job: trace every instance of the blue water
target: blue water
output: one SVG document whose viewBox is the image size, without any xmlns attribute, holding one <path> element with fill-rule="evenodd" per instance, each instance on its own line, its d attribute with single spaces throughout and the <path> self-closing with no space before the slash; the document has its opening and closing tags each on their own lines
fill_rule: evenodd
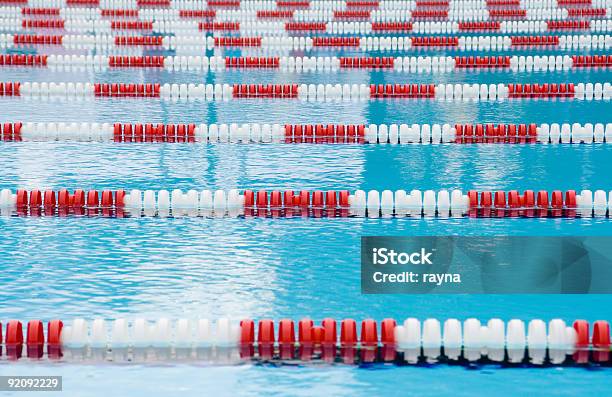
<svg viewBox="0 0 612 397">
<path fill-rule="evenodd" d="M 612 297 L 604 295 L 578 296 L 360 295 L 359 244 L 362 235 L 612 235 L 612 221 L 603 219 L 220 219 L 0 218 L 0 318 L 41 319 L 164 317 L 176 318 L 261 317 L 366 318 L 405 317 L 533 319 L 612 319 Z M 440 145 L 428 146 L 117 144 L 52 142 L 0 144 L 0 188 L 191 189 L 454 189 L 612 189 L 611 145 Z M 559 368 L 508 369 L 435 366 L 430 368 L 379 366 L 365 369 L 347 366 L 277 367 L 248 365 L 208 367 L 180 364 L 144 365 L 37 363 L 22 360 L 17 363 L 0 362 L 0 374 L 63 375 L 65 394 L 84 396 L 119 395 L 147 396 L 216 394 L 337 395 L 520 395 L 530 393 L 573 395 L 584 392 L 610 394 L 611 369 Z M 400 101 L 333 103 L 246 100 L 221 103 L 191 102 L 173 103 L 150 100 L 47 101 L 0 98 L 0 121 L 179 122 L 455 123 L 460 122 L 612 122 L 610 102 L 546 101 L 466 102 Z M 261 83 L 304 82 L 376 83 L 391 82 L 606 82 L 612 77 L 609 71 L 537 73 L 481 72 L 418 75 L 359 71 L 323 74 L 296 74 L 252 71 L 211 74 L 140 71 L 112 71 L 103 73 L 2 69 L 2 80 L 59 81 Z"/>
</svg>

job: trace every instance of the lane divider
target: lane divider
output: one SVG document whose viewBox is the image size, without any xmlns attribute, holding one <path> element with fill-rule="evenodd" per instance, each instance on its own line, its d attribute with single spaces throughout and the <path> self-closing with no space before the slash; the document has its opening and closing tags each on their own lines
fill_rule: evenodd
<svg viewBox="0 0 612 397">
<path fill-rule="evenodd" d="M 191 190 L 185 193 L 178 189 L 171 191 L 133 190 L 128 193 L 122 190 L 86 191 L 77 189 L 72 193 L 65 189 L 58 191 L 18 190 L 14 193 L 7 188 L 0 191 L 0 208 L 3 215 L 32 216 L 66 216 L 70 215 L 105 216 L 142 216 L 177 217 L 181 216 L 204 217 L 244 216 L 249 217 L 346 217 L 351 216 L 375 218 L 381 217 L 432 217 L 445 218 L 452 217 L 495 218 L 499 217 L 526 218 L 585 218 L 610 216 L 608 209 L 612 204 L 612 192 L 583 190 L 578 193 L 572 190 L 551 192 L 526 190 L 522 194 L 518 191 L 470 191 L 465 194 L 459 190 L 421 191 L 416 189 L 409 192 L 402 190 L 366 191 L 358 190 L 352 194 L 348 191 L 271 191 L 233 190 L 201 191 Z"/>
<path fill-rule="evenodd" d="M 0 31 L 20 32 L 38 29 L 62 29 L 68 32 L 82 33 L 87 32 L 103 33 L 122 32 L 143 32 L 159 34 L 197 34 L 203 32 L 209 32 L 251 34 L 282 36 L 312 32 L 337 35 L 360 34 L 404 34 L 408 33 L 429 34 L 450 34 L 464 32 L 530 33 L 590 31 L 595 32 L 612 32 L 612 18 L 598 19 L 583 17 L 577 20 L 556 19 L 548 17 L 525 20 L 505 20 L 497 17 L 494 21 L 478 20 L 442 21 L 438 20 L 428 21 L 411 20 L 406 17 L 402 22 L 394 19 L 373 21 L 357 20 L 333 21 L 324 20 L 308 21 L 299 21 L 295 19 L 265 17 L 261 19 L 249 20 L 227 18 L 217 19 L 203 18 L 179 19 L 152 17 L 145 19 L 130 19 L 119 16 L 112 19 L 79 17 L 60 18 L 52 16 L 25 17 L 18 15 L 12 17 L 8 14 L 0 14 Z M 282 14 L 261 14 L 265 15 L 284 15 Z"/>
<path fill-rule="evenodd" d="M 277 69 L 284 72 L 304 73 L 319 72 L 336 72 L 347 69 L 373 69 L 383 71 L 413 73 L 447 73 L 459 70 L 472 71 L 502 70 L 519 72 L 570 70 L 576 68 L 612 68 L 612 55 L 516 56 L 493 56 L 375 57 L 247 57 L 162 56 L 114 56 L 96 55 L 92 56 L 78 55 L 10 54 L 0 54 L 0 67 L 48 67 L 54 69 L 86 69 L 104 70 L 111 68 L 151 68 L 177 72 L 186 71 L 220 72 L 230 69 Z"/>
<path fill-rule="evenodd" d="M 25 123 L 0 123 L 0 141 L 77 141 L 169 143 L 242 143 L 333 144 L 436 144 L 446 143 L 467 144 L 517 144 L 550 143 L 555 144 L 612 143 L 612 124 L 594 123 L 491 124 L 378 124 L 365 125 L 361 124 L 284 124 L 193 124 L 109 123 L 63 122 Z"/>
<path fill-rule="evenodd" d="M 580 83 L 558 84 L 554 83 L 504 84 L 386 84 L 375 85 L 357 84 L 234 84 L 166 84 L 152 83 L 136 84 L 132 83 L 48 82 L 0 82 L 0 96 L 16 96 L 34 99 L 49 98 L 82 100 L 106 97 L 131 99 L 142 98 L 159 98 L 163 100 L 204 100 L 213 101 L 239 99 L 297 99 L 303 101 L 358 101 L 388 99 L 434 99 L 452 101 L 463 100 L 480 101 L 494 101 L 512 99 L 548 100 L 552 98 L 561 98 L 567 100 L 609 100 L 612 96 L 612 86 L 609 82 L 601 83 Z"/>
<path fill-rule="evenodd" d="M 183 54 L 200 54 L 205 51 L 217 48 L 256 48 L 263 52 L 314 51 L 324 48 L 347 48 L 363 51 L 401 52 L 414 51 L 423 52 L 444 49 L 463 51 L 479 50 L 484 51 L 513 50 L 541 50 L 556 51 L 578 49 L 606 50 L 612 48 L 612 35 L 545 35 L 499 36 L 495 35 L 483 36 L 431 36 L 397 37 L 356 36 L 342 37 L 264 37 L 260 36 L 246 37 L 165 36 L 137 35 L 64 35 L 0 34 L 0 46 L 13 49 L 18 49 L 42 46 L 61 46 L 66 49 L 85 50 L 88 54 L 108 52 L 131 49 L 155 49 L 176 50 Z"/>
<path fill-rule="evenodd" d="M 453 361 L 464 360 L 471 362 L 485 358 L 493 362 L 528 363 L 535 365 L 549 364 L 560 365 L 567 361 L 578 364 L 595 363 L 609 363 L 611 343 L 609 322 L 602 320 L 595 321 L 575 320 L 570 326 L 561 319 L 552 319 L 547 323 L 537 318 L 526 323 L 519 319 L 511 319 L 507 323 L 497 317 L 484 322 L 473 317 L 462 321 L 451 318 L 442 322 L 431 317 L 423 321 L 411 317 L 400 323 L 390 317 L 380 321 L 365 319 L 359 322 L 349 318 L 339 321 L 327 317 L 318 323 L 307 317 L 295 323 L 291 318 L 276 321 L 269 319 L 232 321 L 223 317 L 213 323 L 207 319 L 179 319 L 175 321 L 164 318 L 151 322 L 141 318 L 131 321 L 119 319 L 109 321 L 74 319 L 69 325 L 60 320 L 50 320 L 46 325 L 40 320 L 30 320 L 25 327 L 18 319 L 6 322 L 4 343 L 8 360 L 17 360 L 24 355 L 31 359 L 49 358 L 66 360 L 87 357 L 105 357 L 106 353 L 119 357 L 129 352 L 141 358 L 148 349 L 169 349 L 181 359 L 200 349 L 237 349 L 233 353 L 236 360 L 307 360 L 320 359 L 327 362 L 361 363 L 376 362 L 418 363 L 421 357 Z"/>
</svg>

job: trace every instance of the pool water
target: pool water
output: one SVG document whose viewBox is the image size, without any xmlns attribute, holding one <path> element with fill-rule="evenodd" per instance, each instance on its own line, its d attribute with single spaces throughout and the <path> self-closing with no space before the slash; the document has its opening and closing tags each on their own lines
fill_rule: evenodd
<svg viewBox="0 0 612 397">
<path fill-rule="evenodd" d="M 605 295 L 361 295 L 360 290 L 360 237 L 370 235 L 612 235 L 612 221 L 606 218 L 582 219 L 335 219 L 75 218 L 30 218 L 0 217 L 0 281 L 0 319 L 129 318 L 275 318 L 375 318 L 499 318 L 612 320 L 612 297 Z M 232 189 L 455 189 L 612 190 L 612 145 L 326 145 L 132 144 L 55 142 L 1 143 L 0 148 L 0 187 L 14 189 Z M 0 362 L 0 375 L 62 375 L 66 394 L 84 396 L 121 395 L 255 395 L 471 395 L 489 393 L 512 396 L 533 393 L 564 395 L 610 393 L 612 369 L 595 367 L 503 368 L 499 366 L 434 366 L 254 365 L 205 366 L 192 364 L 84 364 L 20 361 L 15 363 Z M 221 102 L 163 102 L 155 99 L 70 101 L 0 98 L 0 121 L 215 123 L 475 123 L 612 122 L 609 101 L 572 101 L 438 102 L 434 101 L 306 102 L 287 100 L 252 100 Z M 361 71 L 305 74 L 246 71 L 209 74 L 143 71 L 71 72 L 25 69 L 2 69 L 2 80 L 45 81 L 258 83 L 305 82 L 375 83 L 526 82 L 606 82 L 612 79 L 610 70 L 517 73 L 503 72 L 456 72 L 444 74 L 417 74 Z"/>
</svg>

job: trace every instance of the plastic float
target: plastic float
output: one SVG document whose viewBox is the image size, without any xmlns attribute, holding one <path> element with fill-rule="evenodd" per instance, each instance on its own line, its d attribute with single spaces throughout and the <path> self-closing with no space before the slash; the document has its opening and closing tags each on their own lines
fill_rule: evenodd
<svg viewBox="0 0 612 397">
<path fill-rule="evenodd" d="M 370 318 L 358 322 L 352 319 L 337 320 L 325 317 L 319 324 L 307 317 L 295 323 L 292 319 L 282 319 L 276 323 L 269 319 L 232 321 L 225 317 L 212 322 L 207 319 L 179 319 L 174 322 L 164 317 L 152 322 L 138 317 L 132 321 L 117 319 L 112 321 L 75 319 L 68 323 L 58 320 L 50 320 L 46 325 L 40 320 L 29 320 L 26 326 L 17 320 L 6 321 L 4 338 L 5 356 L 10 362 L 18 359 L 93 362 L 102 361 L 131 362 L 172 360 L 235 363 L 248 361 L 279 362 L 290 360 L 329 363 L 362 364 L 382 362 L 395 364 L 448 363 L 516 364 L 521 366 L 595 364 L 610 366 L 610 327 L 608 321 L 598 320 L 591 324 L 584 320 L 576 320 L 570 325 L 559 319 L 552 319 L 547 323 L 537 318 L 526 323 L 518 318 L 506 322 L 496 317 L 485 322 L 475 318 L 446 320 L 409 318 L 401 322 L 388 318 L 378 322 Z"/>
<path fill-rule="evenodd" d="M 56 99 L 85 100 L 108 97 L 129 99 L 156 98 L 173 101 L 184 100 L 204 100 L 211 101 L 247 99 L 279 99 L 309 101 L 359 101 L 388 99 L 399 100 L 414 100 L 421 99 L 456 101 L 499 101 L 513 99 L 548 100 L 552 99 L 575 100 L 609 100 L 612 96 L 612 86 L 609 82 L 601 83 L 579 83 L 557 84 L 553 83 L 503 84 L 378 84 L 283 84 L 197 84 L 193 83 L 173 84 L 148 83 L 144 84 L 122 83 L 57 82 L 0 82 L 0 96 L 21 97 L 31 99 Z"/>
<path fill-rule="evenodd" d="M 553 144 L 612 143 L 612 124 L 593 123 L 491 124 L 361 124 L 262 124 L 256 123 L 236 124 L 152 124 L 64 122 L 24 123 L 0 123 L 0 141 L 84 141 L 150 143 L 234 143 L 239 144 L 260 143 L 314 144 L 518 144 L 549 143 Z"/>
<path fill-rule="evenodd" d="M 106 70 L 110 68 L 131 68 L 135 69 L 150 68 L 177 72 L 184 71 L 222 72 L 228 69 L 277 69 L 284 72 L 305 73 L 342 71 L 346 69 L 372 69 L 390 72 L 419 73 L 447 73 L 459 71 L 504 71 L 521 72 L 569 70 L 579 68 L 596 68 L 600 69 L 612 67 L 612 55 L 516 56 L 470 56 L 368 57 L 289 57 L 285 56 L 253 57 L 158 56 L 70 55 L 16 54 L 0 54 L 0 67 L 46 67 L 62 70 Z"/>
<path fill-rule="evenodd" d="M 287 18 L 287 11 L 258 11 L 259 20 L 251 20 L 239 18 L 219 18 L 183 17 L 183 15 L 196 15 L 194 10 L 184 14 L 169 14 L 163 10 L 156 14 L 139 19 L 132 19 L 119 15 L 113 19 L 109 19 L 104 16 L 105 11 L 129 14 L 131 10 L 101 10 L 93 8 L 77 9 L 32 9 L 27 12 L 39 12 L 40 14 L 22 15 L 22 10 L 0 7 L 4 13 L 0 19 L 0 30 L 27 31 L 38 29 L 62 29 L 69 32 L 85 32 L 108 33 L 117 31 L 185 34 L 206 31 L 225 32 L 234 31 L 256 33 L 274 36 L 315 31 L 334 35 L 353 34 L 410 33 L 450 34 L 459 32 L 482 33 L 537 33 L 566 31 L 570 32 L 581 31 L 603 32 L 611 29 L 611 19 L 594 19 L 587 17 L 575 20 L 557 19 L 506 20 L 498 19 L 494 21 L 404 21 L 392 20 L 375 22 L 367 21 L 336 21 L 300 22 L 293 18 Z M 140 10 L 139 14 L 146 14 L 148 10 Z"/>
<path fill-rule="evenodd" d="M 516 56 L 481 56 L 387 57 L 248 57 L 156 56 L 110 56 L 98 55 L 92 56 L 78 55 L 0 54 L 0 67 L 45 67 L 64 70 L 83 70 L 87 69 L 104 70 L 111 68 L 146 68 L 163 69 L 169 71 L 200 71 L 221 72 L 228 69 L 278 69 L 284 72 L 309 73 L 318 72 L 336 72 L 348 69 L 373 69 L 392 72 L 419 73 L 447 73 L 459 70 L 475 71 L 502 70 L 517 72 L 568 70 L 578 68 L 612 68 L 612 55 Z"/>
<path fill-rule="evenodd" d="M 411 36 L 323 36 L 317 35 L 305 37 L 301 36 L 290 37 L 276 36 L 248 35 L 223 37 L 214 37 L 195 34 L 184 34 L 175 36 L 142 34 L 109 34 L 105 33 L 93 34 L 19 34 L 1 33 L 0 38 L 0 47 L 15 49 L 37 48 L 41 46 L 60 46 L 65 49 L 78 50 L 84 55 L 97 55 L 122 53 L 118 56 L 148 49 L 178 50 L 178 55 L 188 55 L 201 57 L 206 50 L 217 48 L 245 48 L 256 49 L 263 53 L 280 53 L 286 57 L 286 51 L 314 51 L 327 48 L 342 48 L 358 50 L 362 52 L 377 51 L 395 53 L 437 51 L 441 49 L 465 51 L 537 50 L 559 51 L 572 50 L 606 50 L 612 47 L 612 36 L 608 34 L 543 35 L 539 34 L 521 35 L 505 35 L 467 36 L 461 35 Z"/>
<path fill-rule="evenodd" d="M 235 190 L 200 191 L 192 190 L 185 192 L 178 189 L 154 191 L 94 190 L 86 191 L 77 189 L 73 192 L 66 190 L 18 190 L 14 193 L 7 188 L 0 191 L 0 207 L 2 215 L 33 216 L 61 216 L 76 215 L 121 217 L 132 216 L 157 216 L 161 217 L 198 216 L 233 217 L 240 216 L 253 217 L 347 217 L 351 216 L 375 218 L 382 217 L 464 217 L 483 218 L 500 217 L 525 218 L 546 217 L 583 218 L 612 216 L 608 210 L 612 203 L 612 192 L 584 190 L 577 192 L 572 190 L 538 191 L 469 191 L 465 194 L 459 190 L 421 191 L 416 189 L 408 192 L 404 190 L 365 191 L 359 190 L 352 193 L 346 190 L 338 191 L 269 191 Z"/>
</svg>

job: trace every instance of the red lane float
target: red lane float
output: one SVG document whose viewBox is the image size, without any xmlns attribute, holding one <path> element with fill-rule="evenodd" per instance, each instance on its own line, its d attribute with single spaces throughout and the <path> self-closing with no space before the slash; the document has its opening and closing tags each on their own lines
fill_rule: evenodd
<svg viewBox="0 0 612 397">
<path fill-rule="evenodd" d="M 21 23 L 22 28 L 32 28 L 53 29 L 64 29 L 64 20 L 45 20 L 35 19 L 31 20 L 27 20 L 22 20 L 22 25 Z"/>
<path fill-rule="evenodd" d="M 354 68 L 377 69 L 389 69 L 394 67 L 394 57 L 363 57 L 359 58 L 349 57 L 339 57 L 340 64 L 340 68 Z"/>
<path fill-rule="evenodd" d="M 111 67 L 147 67 L 164 68 L 164 56 L 109 56 L 108 59 L 109 59 L 108 66 Z"/>
<path fill-rule="evenodd" d="M 239 8 L 240 6 L 240 1 L 238 0 L 207 0 L 207 4 L 209 8 L 215 7 L 222 8 Z"/>
<path fill-rule="evenodd" d="M 17 190 L 15 207 L 18 216 L 39 216 L 98 215 L 123 217 L 123 212 L 125 192 L 122 190 L 113 191 L 109 190 L 99 191 L 95 190 L 85 191 L 78 189 L 71 193 L 66 188 L 58 191 L 48 190 L 42 192 L 38 190 L 27 191 L 23 190 Z"/>
<path fill-rule="evenodd" d="M 559 45 L 559 36 L 510 36 L 512 46 L 554 46 Z"/>
<path fill-rule="evenodd" d="M 195 134 L 196 124 L 129 124 L 115 123 L 113 126 L 113 141 L 118 142 L 166 142 L 170 143 L 195 142 Z"/>
<path fill-rule="evenodd" d="M 469 200 L 469 208 L 467 213 L 469 217 L 483 218 L 494 217 L 567 217 L 572 218 L 578 215 L 577 193 L 572 190 L 565 191 L 565 195 L 562 191 L 553 191 L 549 199 L 548 191 L 540 191 L 536 193 L 530 190 L 525 191 L 522 195 L 517 190 L 506 191 L 498 191 L 494 192 L 488 191 L 468 191 L 467 195 Z"/>
<path fill-rule="evenodd" d="M 111 29 L 116 30 L 142 30 L 153 31 L 153 21 L 110 21 Z"/>
<path fill-rule="evenodd" d="M 61 45 L 63 37 L 62 35 L 35 35 L 19 34 L 13 36 L 13 43 L 19 45 L 35 45 Z"/>
<path fill-rule="evenodd" d="M 511 63 L 511 56 L 484 56 L 468 57 L 462 56 L 464 57 L 456 56 L 455 59 L 455 67 L 458 68 L 509 68 Z"/>
<path fill-rule="evenodd" d="M 527 11 L 523 9 L 503 9 L 501 10 L 497 9 L 489 10 L 489 15 L 491 18 L 508 19 L 522 19 L 527 17 Z"/>
<path fill-rule="evenodd" d="M 309 1 L 296 0 L 290 1 L 285 1 L 277 0 L 276 4 L 278 8 L 282 8 L 303 9 L 307 9 L 311 6 Z"/>
<path fill-rule="evenodd" d="M 407 33 L 413 31 L 413 26 L 412 22 L 372 22 L 371 26 L 372 32 L 386 32 L 403 33 Z"/>
<path fill-rule="evenodd" d="M 201 31 L 211 32 L 222 31 L 240 31 L 240 22 L 200 22 L 198 25 L 198 29 Z"/>
<path fill-rule="evenodd" d="M 163 43 L 163 36 L 116 36 L 114 39 L 115 45 L 124 46 L 161 46 Z"/>
<path fill-rule="evenodd" d="M 184 18 L 215 18 L 216 16 L 216 11 L 214 10 L 179 10 L 179 17 Z"/>
<path fill-rule="evenodd" d="M 450 2 L 447 0 L 417 0 L 416 3 L 416 7 L 420 8 L 433 7 L 449 7 Z"/>
<path fill-rule="evenodd" d="M 232 96 L 235 98 L 298 98 L 298 84 L 270 84 L 266 85 L 262 84 L 254 85 L 256 84 L 234 84 L 232 87 Z"/>
<path fill-rule="evenodd" d="M 370 1 L 358 0 L 356 1 L 346 1 L 346 7 L 349 8 L 367 8 L 374 9 L 379 8 L 379 1 Z"/>
<path fill-rule="evenodd" d="M 458 25 L 459 31 L 477 31 L 475 32 L 484 31 L 499 31 L 501 28 L 501 23 L 498 21 L 488 21 L 486 22 L 459 22 Z"/>
<path fill-rule="evenodd" d="M 69 5 L 88 6 L 99 6 L 99 0 L 66 0 L 66 4 Z"/>
<path fill-rule="evenodd" d="M 310 31 L 325 32 L 327 29 L 327 23 L 311 22 L 287 22 L 285 25 L 285 30 L 289 32 L 298 31 Z"/>
<path fill-rule="evenodd" d="M 312 46 L 315 47 L 359 47 L 360 43 L 360 37 L 312 37 Z"/>
<path fill-rule="evenodd" d="M 47 66 L 47 55 L 17 54 L 0 54 L 0 66 L 6 65 L 7 66 L 11 65 L 16 66 Z"/>
<path fill-rule="evenodd" d="M 170 7 L 171 5 L 171 0 L 136 0 L 137 6 L 142 8 L 143 7 Z"/>
<path fill-rule="evenodd" d="M 5 123 L 0 126 L 1 132 L 0 136 L 0 140 L 5 141 L 22 141 L 21 135 L 21 131 L 23 124 L 19 122 L 17 123 Z"/>
<path fill-rule="evenodd" d="M 534 123 L 530 124 L 491 124 L 455 124 L 455 143 L 496 143 L 500 142 L 507 143 L 535 143 L 537 140 L 537 131 L 538 125 Z"/>
<path fill-rule="evenodd" d="M 301 125 L 285 125 L 285 130 L 284 143 L 365 143 L 365 125 L 335 125 L 331 124 L 325 125 Z"/>
<path fill-rule="evenodd" d="M 436 36 L 431 36 L 427 37 L 411 37 L 412 47 L 457 47 L 459 44 L 459 37 L 452 37 L 444 36 L 440 37 Z"/>
<path fill-rule="evenodd" d="M 313 354 L 320 353 L 324 361 L 333 362 L 338 354 L 337 348 L 341 348 L 340 353 L 345 363 L 356 363 L 358 358 L 364 362 L 374 362 L 377 358 L 378 348 L 382 347 L 382 357 L 384 361 L 393 361 L 396 355 L 394 338 L 395 320 L 391 319 L 386 319 L 381 322 L 381 337 L 379 341 L 376 321 L 369 319 L 361 321 L 361 335 L 357 334 L 357 324 L 355 320 L 349 319 L 342 320 L 340 324 L 340 335 L 338 335 L 338 325 L 335 319 L 325 318 L 319 326 L 309 319 L 300 320 L 298 326 L 297 339 L 293 320 L 287 319 L 279 320 L 278 339 L 275 338 L 275 329 L 273 320 L 264 319 L 259 321 L 256 328 L 253 320 L 244 320 L 240 322 L 240 338 L 239 342 L 242 359 L 252 359 L 257 355 L 260 359 L 271 360 L 276 354 L 282 359 L 295 359 L 310 360 Z M 301 348 L 296 350 L 296 343 Z M 256 337 L 255 327 L 258 331 Z M 362 347 L 358 352 L 357 347 Z"/>
<path fill-rule="evenodd" d="M 612 55 L 608 55 L 578 56 L 575 55 L 571 56 L 573 64 L 571 65 L 574 67 L 612 67 Z"/>
<path fill-rule="evenodd" d="M 346 10 L 344 11 L 334 11 L 333 13 L 335 20 L 370 20 L 371 12 L 367 10 Z"/>
<path fill-rule="evenodd" d="M 287 18 L 288 19 L 293 18 L 294 14 L 294 11 L 290 10 L 259 10 L 256 14 L 258 18 L 263 19 L 283 19 Z"/>
<path fill-rule="evenodd" d="M 606 8 L 568 8 L 568 17 L 605 17 L 607 14 Z"/>
<path fill-rule="evenodd" d="M 150 83 L 144 84 L 108 83 L 94 83 L 94 95 L 97 97 L 112 97 L 116 98 L 131 97 L 150 97 L 148 98 L 156 97 L 156 98 L 160 97 L 160 84 L 157 83 L 153 84 Z"/>
<path fill-rule="evenodd" d="M 371 98 L 435 98 L 435 84 L 391 84 L 381 85 L 370 84 L 370 94 Z"/>
<path fill-rule="evenodd" d="M 550 30 L 590 30 L 590 21 L 547 21 L 547 28 Z"/>
<path fill-rule="evenodd" d="M 225 64 L 226 68 L 279 68 L 280 58 L 278 57 L 225 57 Z"/>
<path fill-rule="evenodd" d="M 214 46 L 217 47 L 261 47 L 262 43 L 262 37 L 214 37 Z"/>
<path fill-rule="evenodd" d="M 101 8 L 100 13 L 102 17 L 116 17 L 137 18 L 139 15 L 139 10 L 137 9 L 102 9 Z"/>
<path fill-rule="evenodd" d="M 59 16 L 60 14 L 60 8 L 36 8 L 24 7 L 22 8 L 21 9 L 21 14 L 24 15 L 50 16 Z"/>
<path fill-rule="evenodd" d="M 0 82 L 0 96 L 20 96 L 20 89 L 21 83 L 19 82 Z"/>
<path fill-rule="evenodd" d="M 516 7 L 520 6 L 520 0 L 487 0 L 486 2 L 486 6 L 489 7 Z"/>
<path fill-rule="evenodd" d="M 542 84 L 508 84 L 508 98 L 523 98 L 546 97 L 553 98 L 551 97 L 573 98 L 575 95 L 575 87 L 573 83 L 563 84 L 551 84 L 546 83 Z"/>
<path fill-rule="evenodd" d="M 419 9 L 412 11 L 411 15 L 412 19 L 418 20 L 419 19 L 448 19 L 448 10 L 417 10 Z"/>
</svg>

